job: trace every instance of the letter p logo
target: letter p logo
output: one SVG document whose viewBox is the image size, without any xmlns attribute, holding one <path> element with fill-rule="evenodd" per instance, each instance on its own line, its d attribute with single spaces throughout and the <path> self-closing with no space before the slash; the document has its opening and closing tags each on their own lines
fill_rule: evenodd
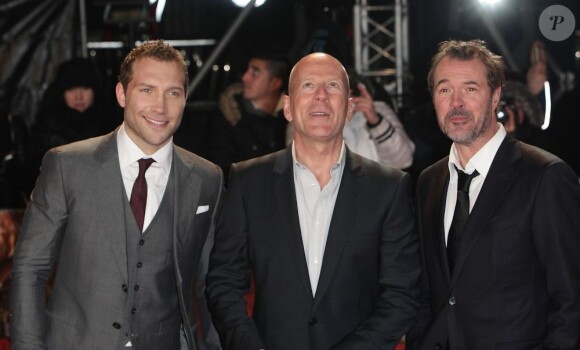
<svg viewBox="0 0 580 350">
<path fill-rule="evenodd" d="M 539 18 L 539 28 L 544 37 L 552 41 L 562 41 L 568 38 L 573 32 L 575 28 L 575 19 L 573 14 L 567 7 L 560 5 L 552 5 L 543 10 Z"/>
</svg>

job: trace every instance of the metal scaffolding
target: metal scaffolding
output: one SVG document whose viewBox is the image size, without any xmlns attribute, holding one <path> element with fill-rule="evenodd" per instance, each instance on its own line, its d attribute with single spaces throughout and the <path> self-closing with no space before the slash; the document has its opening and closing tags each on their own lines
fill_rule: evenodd
<svg viewBox="0 0 580 350">
<path fill-rule="evenodd" d="M 400 108 L 403 103 L 403 95 L 405 91 L 406 77 L 409 70 L 408 25 L 408 11 L 407 0 L 389 0 L 391 4 L 381 5 L 368 4 L 373 0 L 357 0 L 353 10 L 354 44 L 354 56 L 356 72 L 362 76 L 378 78 L 387 91 L 396 97 L 396 102 Z"/>
</svg>

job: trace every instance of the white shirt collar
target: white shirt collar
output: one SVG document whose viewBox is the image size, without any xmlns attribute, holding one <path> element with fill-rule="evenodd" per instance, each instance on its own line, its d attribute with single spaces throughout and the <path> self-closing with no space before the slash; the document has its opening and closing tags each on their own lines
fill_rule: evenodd
<svg viewBox="0 0 580 350">
<path fill-rule="evenodd" d="M 147 155 L 135 144 L 127 134 L 123 123 L 120 127 L 117 133 L 117 144 L 120 166 L 122 169 L 135 163 L 142 158 L 153 158 L 156 162 L 151 166 L 159 166 L 163 172 L 165 176 L 169 176 L 170 168 L 171 170 L 173 145 L 172 139 L 152 155 Z"/>
<path fill-rule="evenodd" d="M 458 154 L 454 142 L 451 146 L 448 165 L 450 173 L 454 173 L 454 166 L 470 175 L 474 170 L 478 171 L 482 178 L 486 177 L 497 152 L 506 135 L 506 131 L 501 123 L 497 123 L 499 126 L 498 130 L 494 136 L 469 160 L 465 167 L 466 168 L 461 167 Z"/>
<path fill-rule="evenodd" d="M 343 139 L 339 158 L 337 161 L 333 166 L 331 170 L 338 168 L 342 168 L 344 167 L 346 152 L 345 143 Z M 293 141 L 291 146 L 293 163 L 294 164 L 303 168 L 307 166 L 302 164 L 297 160 L 295 146 L 295 142 Z"/>
</svg>

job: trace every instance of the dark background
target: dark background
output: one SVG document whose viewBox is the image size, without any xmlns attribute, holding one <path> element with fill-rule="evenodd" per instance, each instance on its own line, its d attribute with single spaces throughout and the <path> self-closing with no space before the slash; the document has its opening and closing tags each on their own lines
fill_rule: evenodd
<svg viewBox="0 0 580 350">
<path fill-rule="evenodd" d="M 405 83 L 406 104 L 428 99 L 425 81 L 430 59 L 440 41 L 451 39 L 468 39 L 479 38 L 488 42 L 491 49 L 502 55 L 481 18 L 486 15 L 496 27 L 509 48 L 518 66 L 518 73 L 524 74 L 528 66 L 529 49 L 533 40 L 538 39 L 544 41 L 547 49 L 557 67 L 572 74 L 578 70 L 578 61 L 574 55 L 578 48 L 580 40 L 574 34 L 563 42 L 552 42 L 544 38 L 538 30 L 538 18 L 542 10 L 556 2 L 545 0 L 505 0 L 491 11 L 485 11 L 478 0 L 409 0 L 408 4 L 409 12 L 409 26 L 408 39 L 410 51 L 410 68 Z M 219 65 L 229 64 L 232 71 L 215 73 L 218 84 L 204 90 L 204 95 L 197 92 L 199 99 L 214 98 L 216 93 L 242 73 L 250 53 L 265 47 L 287 52 L 290 60 L 294 61 L 317 44 L 336 55 L 347 66 L 353 66 L 353 51 L 352 8 L 355 0 L 267 0 L 264 5 L 253 10 L 218 59 Z M 103 0 L 88 0 L 89 41 L 110 40 L 128 40 L 131 26 L 140 28 L 131 30 L 136 38 L 195 39 L 214 39 L 219 41 L 242 9 L 234 5 L 231 0 L 168 0 L 161 23 L 151 23 L 145 26 L 137 24 L 103 24 Z M 575 0 L 557 1 L 571 10 L 576 16 L 576 28 L 580 28 L 580 2 Z M 194 52 L 204 59 L 208 57 L 213 47 L 185 49 L 190 54 Z M 369 5 L 393 4 L 392 1 L 368 0 Z M 321 31 L 328 33 L 326 37 L 320 38 Z M 97 52 L 97 56 L 108 55 L 103 52 Z M 116 62 L 106 61 L 114 67 Z"/>
<path fill-rule="evenodd" d="M 554 118 L 563 121 L 553 132 L 557 138 L 562 130 L 569 141 L 580 140 L 578 121 L 580 117 L 579 94 L 570 97 L 572 89 L 580 79 L 580 44 L 580 0 L 564 0 L 557 3 L 568 7 L 575 15 L 577 32 L 564 41 L 553 42 L 544 38 L 537 27 L 540 12 L 556 2 L 545 0 L 504 0 L 491 10 L 485 10 L 477 0 L 408 0 L 408 27 L 409 65 L 404 74 L 403 95 L 398 98 L 398 114 L 416 145 L 413 174 L 418 174 L 423 168 L 448 152 L 448 141 L 438 130 L 426 84 L 429 62 L 439 42 L 449 39 L 484 39 L 493 51 L 503 56 L 510 55 L 515 63 L 511 76 L 524 78 L 529 65 L 529 51 L 533 40 L 543 40 L 550 58 L 549 79 L 555 104 L 573 104 L 554 112 Z M 220 91 L 240 78 L 253 51 L 266 50 L 284 52 L 292 63 L 309 51 L 320 49 L 330 52 L 342 61 L 347 68 L 353 67 L 353 0 L 268 0 L 260 7 L 254 8 L 215 61 L 216 70 L 210 69 L 190 96 L 184 120 L 197 134 L 185 135 L 201 146 L 209 136 L 202 128 L 208 124 L 196 124 L 203 109 L 215 107 Z M 0 5 L 0 121 L 0 138 L 2 149 L 9 138 L 5 115 L 12 116 L 26 129 L 34 124 L 38 105 L 60 62 L 82 54 L 80 29 L 79 0 L 1 0 Z M 219 42 L 242 10 L 229 0 L 168 0 L 160 23 L 153 20 L 156 4 L 150 5 L 139 0 L 85 0 L 88 42 L 121 41 L 125 47 L 114 49 L 92 49 L 87 52 L 101 71 L 112 105 L 116 105 L 113 89 L 121 60 L 137 40 L 161 38 L 169 40 L 184 39 L 210 39 Z M 194 79 L 216 46 L 181 47 L 190 63 L 190 80 Z M 574 151 L 570 154 L 557 154 L 570 163 L 579 164 L 580 145 L 572 144 L 568 148 Z M 510 51 L 503 53 L 483 20 L 488 19 Z M 368 0 L 368 5 L 393 5 L 395 0 Z M 385 82 L 378 78 L 379 87 Z M 106 13 L 107 3 L 112 11 Z"/>
<path fill-rule="evenodd" d="M 524 75 L 529 63 L 528 57 L 531 43 L 536 39 L 544 41 L 556 71 L 568 72 L 568 81 L 564 82 L 558 74 L 551 72 L 550 78 L 556 91 L 570 87 L 580 64 L 574 53 L 580 50 L 580 1 L 574 0 L 557 1 L 576 14 L 576 34 L 561 42 L 552 42 L 542 37 L 538 27 L 538 17 L 542 10 L 556 2 L 545 0 L 504 0 L 491 11 L 485 11 L 478 0 L 408 0 L 409 25 L 407 38 L 409 47 L 409 66 L 404 78 L 404 108 L 429 100 L 426 87 L 426 75 L 431 57 L 440 41 L 451 39 L 468 39 L 479 38 L 488 42 L 491 49 L 502 54 L 482 20 L 486 16 L 502 36 L 517 64 L 516 74 Z M 291 63 L 313 48 L 326 50 L 335 55 L 349 68 L 353 65 L 353 0 L 268 0 L 260 7 L 253 9 L 216 61 L 219 69 L 208 73 L 189 101 L 214 101 L 222 89 L 240 77 L 251 53 L 264 48 L 286 52 Z M 35 105 L 59 62 L 81 54 L 79 0 L 2 0 L 0 7 L 0 110 Z M 145 6 L 147 14 L 139 16 L 134 13 L 148 0 L 85 0 L 88 42 L 121 41 L 127 45 L 121 49 L 104 49 L 90 50 L 90 56 L 100 68 L 107 83 L 114 84 L 119 63 L 135 41 L 154 38 L 175 39 L 212 39 L 219 42 L 242 9 L 234 5 L 231 0 L 168 0 L 160 23 L 153 20 L 156 4 Z M 182 47 L 191 63 L 190 78 L 194 78 L 200 69 L 195 63 L 203 64 L 216 46 Z M 394 4 L 394 1 L 367 0 L 370 5 Z M 25 119 L 27 125 L 33 124 L 33 111 Z M 105 14 L 106 4 L 110 5 L 111 12 Z M 229 65 L 232 70 L 224 71 L 224 65 Z"/>
</svg>

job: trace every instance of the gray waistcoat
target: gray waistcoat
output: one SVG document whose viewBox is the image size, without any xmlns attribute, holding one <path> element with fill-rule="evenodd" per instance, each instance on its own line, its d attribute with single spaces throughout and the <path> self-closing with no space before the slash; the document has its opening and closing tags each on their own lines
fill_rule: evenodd
<svg viewBox="0 0 580 350">
<path fill-rule="evenodd" d="M 139 232 L 128 201 L 125 195 L 125 216 L 127 240 L 127 252 L 128 284 L 126 289 L 127 297 L 125 307 L 122 337 L 120 341 L 120 349 L 129 349 L 124 346 L 130 339 L 134 349 L 179 349 L 180 329 L 182 320 L 179 308 L 173 260 L 173 241 L 172 236 L 173 228 L 174 178 L 171 174 L 160 206 L 151 223 L 142 234 Z"/>
</svg>

